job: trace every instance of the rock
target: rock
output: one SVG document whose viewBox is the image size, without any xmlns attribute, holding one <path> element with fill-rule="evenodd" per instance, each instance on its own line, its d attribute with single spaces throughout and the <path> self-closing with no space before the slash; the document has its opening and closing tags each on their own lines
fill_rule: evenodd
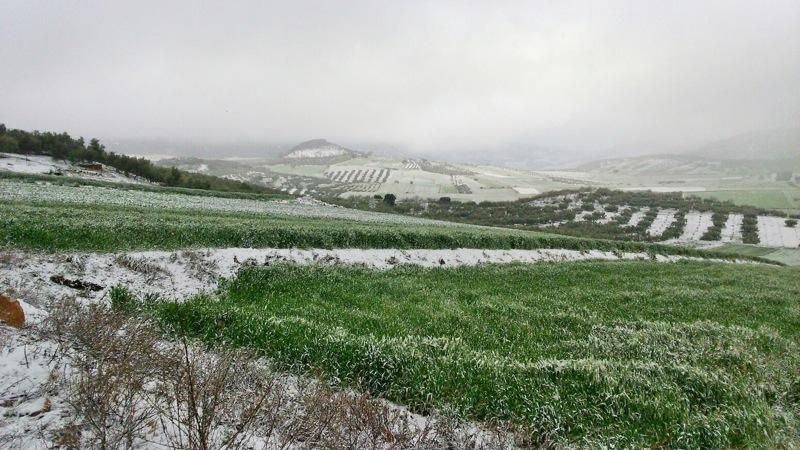
<svg viewBox="0 0 800 450">
<path fill-rule="evenodd" d="M 16 300 L 4 295 L 0 295 L 0 322 L 6 323 L 6 324 L 16 328 L 22 328 L 25 323 L 25 317 L 24 312 L 19 302 Z"/>
<path fill-rule="evenodd" d="M 78 279 L 74 280 L 67 279 L 60 275 L 54 275 L 49 278 L 52 282 L 66 286 L 74 289 L 83 290 L 99 291 L 105 288 L 104 287 L 90 282 L 79 280 Z"/>
</svg>

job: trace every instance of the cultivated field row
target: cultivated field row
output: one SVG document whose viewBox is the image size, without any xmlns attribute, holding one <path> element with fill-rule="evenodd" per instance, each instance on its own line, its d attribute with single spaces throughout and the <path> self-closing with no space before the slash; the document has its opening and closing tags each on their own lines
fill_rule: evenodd
<svg viewBox="0 0 800 450">
<path fill-rule="evenodd" d="M 391 169 L 384 169 L 373 169 L 341 170 L 332 170 L 324 173 L 326 176 L 333 181 L 341 183 L 385 183 L 391 173 Z"/>
<path fill-rule="evenodd" d="M 720 228 L 719 236 L 708 237 L 707 233 L 714 225 L 713 212 L 692 210 L 684 213 L 674 208 L 647 207 L 635 208 L 625 205 L 621 206 L 599 203 L 587 205 L 573 199 L 572 203 L 566 208 L 579 211 L 572 221 L 606 225 L 616 222 L 624 212 L 634 209 L 626 223 L 618 224 L 623 228 L 634 228 L 647 218 L 649 212 L 656 211 L 655 216 L 651 216 L 649 224 L 645 230 L 647 235 L 655 239 L 662 237 L 672 243 L 693 243 L 718 241 L 725 243 L 744 243 L 743 228 L 745 215 L 737 213 L 725 213 L 724 226 Z M 753 215 L 755 223 L 751 224 L 756 230 L 757 242 L 749 242 L 768 247 L 777 247 L 796 248 L 800 247 L 800 226 L 788 226 L 784 217 Z M 665 234 L 671 226 L 679 226 L 681 235 L 665 237 Z M 557 228 L 571 222 L 567 220 L 544 225 Z M 676 223 L 679 214 L 683 215 L 684 223 Z M 540 202 L 542 206 L 553 204 L 550 202 Z"/>
</svg>

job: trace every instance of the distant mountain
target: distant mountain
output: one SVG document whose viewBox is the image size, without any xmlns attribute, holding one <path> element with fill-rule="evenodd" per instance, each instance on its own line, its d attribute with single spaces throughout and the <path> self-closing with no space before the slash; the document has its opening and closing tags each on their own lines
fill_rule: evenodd
<svg viewBox="0 0 800 450">
<path fill-rule="evenodd" d="M 313 139 L 299 144 L 292 148 L 283 158 L 293 160 L 304 160 L 313 159 L 323 160 L 336 159 L 344 157 L 351 157 L 364 156 L 364 153 L 352 150 L 330 142 L 324 139 Z"/>
<path fill-rule="evenodd" d="M 800 128 L 795 129 L 781 129 L 748 133 L 713 142 L 687 153 L 708 159 L 725 160 L 775 160 L 800 159 Z"/>
<path fill-rule="evenodd" d="M 798 170 L 800 166 L 800 129 L 785 129 L 748 133 L 710 143 L 686 152 L 611 158 L 583 163 L 576 169 L 593 172 L 620 173 L 631 175 L 653 175 L 668 174 L 701 176 L 743 174 L 752 174 Z"/>
</svg>

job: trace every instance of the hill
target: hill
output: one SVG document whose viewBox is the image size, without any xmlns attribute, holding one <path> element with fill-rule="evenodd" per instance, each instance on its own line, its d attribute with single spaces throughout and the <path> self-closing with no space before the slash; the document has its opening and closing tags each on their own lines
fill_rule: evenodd
<svg viewBox="0 0 800 450">
<path fill-rule="evenodd" d="M 748 133 L 713 142 L 690 152 L 698 156 L 709 159 L 730 160 L 800 160 L 800 128 L 795 129 L 781 129 Z"/>
<path fill-rule="evenodd" d="M 142 158 L 118 154 L 105 148 L 98 139 L 91 139 L 88 146 L 82 137 L 75 139 L 65 132 L 59 133 L 20 130 L 7 128 L 4 124 L 0 124 L 0 155 L 5 154 L 26 155 L 22 163 L 18 163 L 19 158 L 7 158 L 3 168 L 12 172 L 30 172 L 34 174 L 48 174 L 61 175 L 65 172 L 83 177 L 88 172 L 103 172 L 103 166 L 111 167 L 120 176 L 108 178 L 113 181 L 121 176 L 124 182 L 145 180 L 149 182 L 169 186 L 196 189 L 235 192 L 277 193 L 277 191 L 266 186 L 248 183 L 239 180 L 222 178 L 214 175 L 179 170 L 174 166 L 155 165 L 152 161 Z M 30 170 L 32 165 L 28 163 L 34 163 L 38 169 Z M 82 167 L 89 170 L 77 170 Z"/>
<path fill-rule="evenodd" d="M 324 139 L 312 139 L 314 140 L 305 141 L 293 147 L 283 158 L 290 160 L 325 160 L 336 159 L 344 157 L 349 158 L 360 156 L 364 156 L 364 153 L 352 150 L 330 142 Z"/>
</svg>

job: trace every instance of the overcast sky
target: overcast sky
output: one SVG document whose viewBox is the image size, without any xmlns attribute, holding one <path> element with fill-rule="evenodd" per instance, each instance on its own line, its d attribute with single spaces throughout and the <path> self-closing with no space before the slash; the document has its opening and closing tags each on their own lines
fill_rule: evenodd
<svg viewBox="0 0 800 450">
<path fill-rule="evenodd" d="M 104 138 L 153 138 L 216 142 L 291 142 L 321 137 L 345 144 L 378 143 L 416 151 L 441 153 L 531 145 L 598 152 L 614 147 L 688 145 L 755 130 L 797 126 L 800 122 L 800 0 L 720 1 L 425 1 L 227 1 L 223 2 L 0 0 L 0 121 L 14 128 L 53 130 Z"/>
</svg>

